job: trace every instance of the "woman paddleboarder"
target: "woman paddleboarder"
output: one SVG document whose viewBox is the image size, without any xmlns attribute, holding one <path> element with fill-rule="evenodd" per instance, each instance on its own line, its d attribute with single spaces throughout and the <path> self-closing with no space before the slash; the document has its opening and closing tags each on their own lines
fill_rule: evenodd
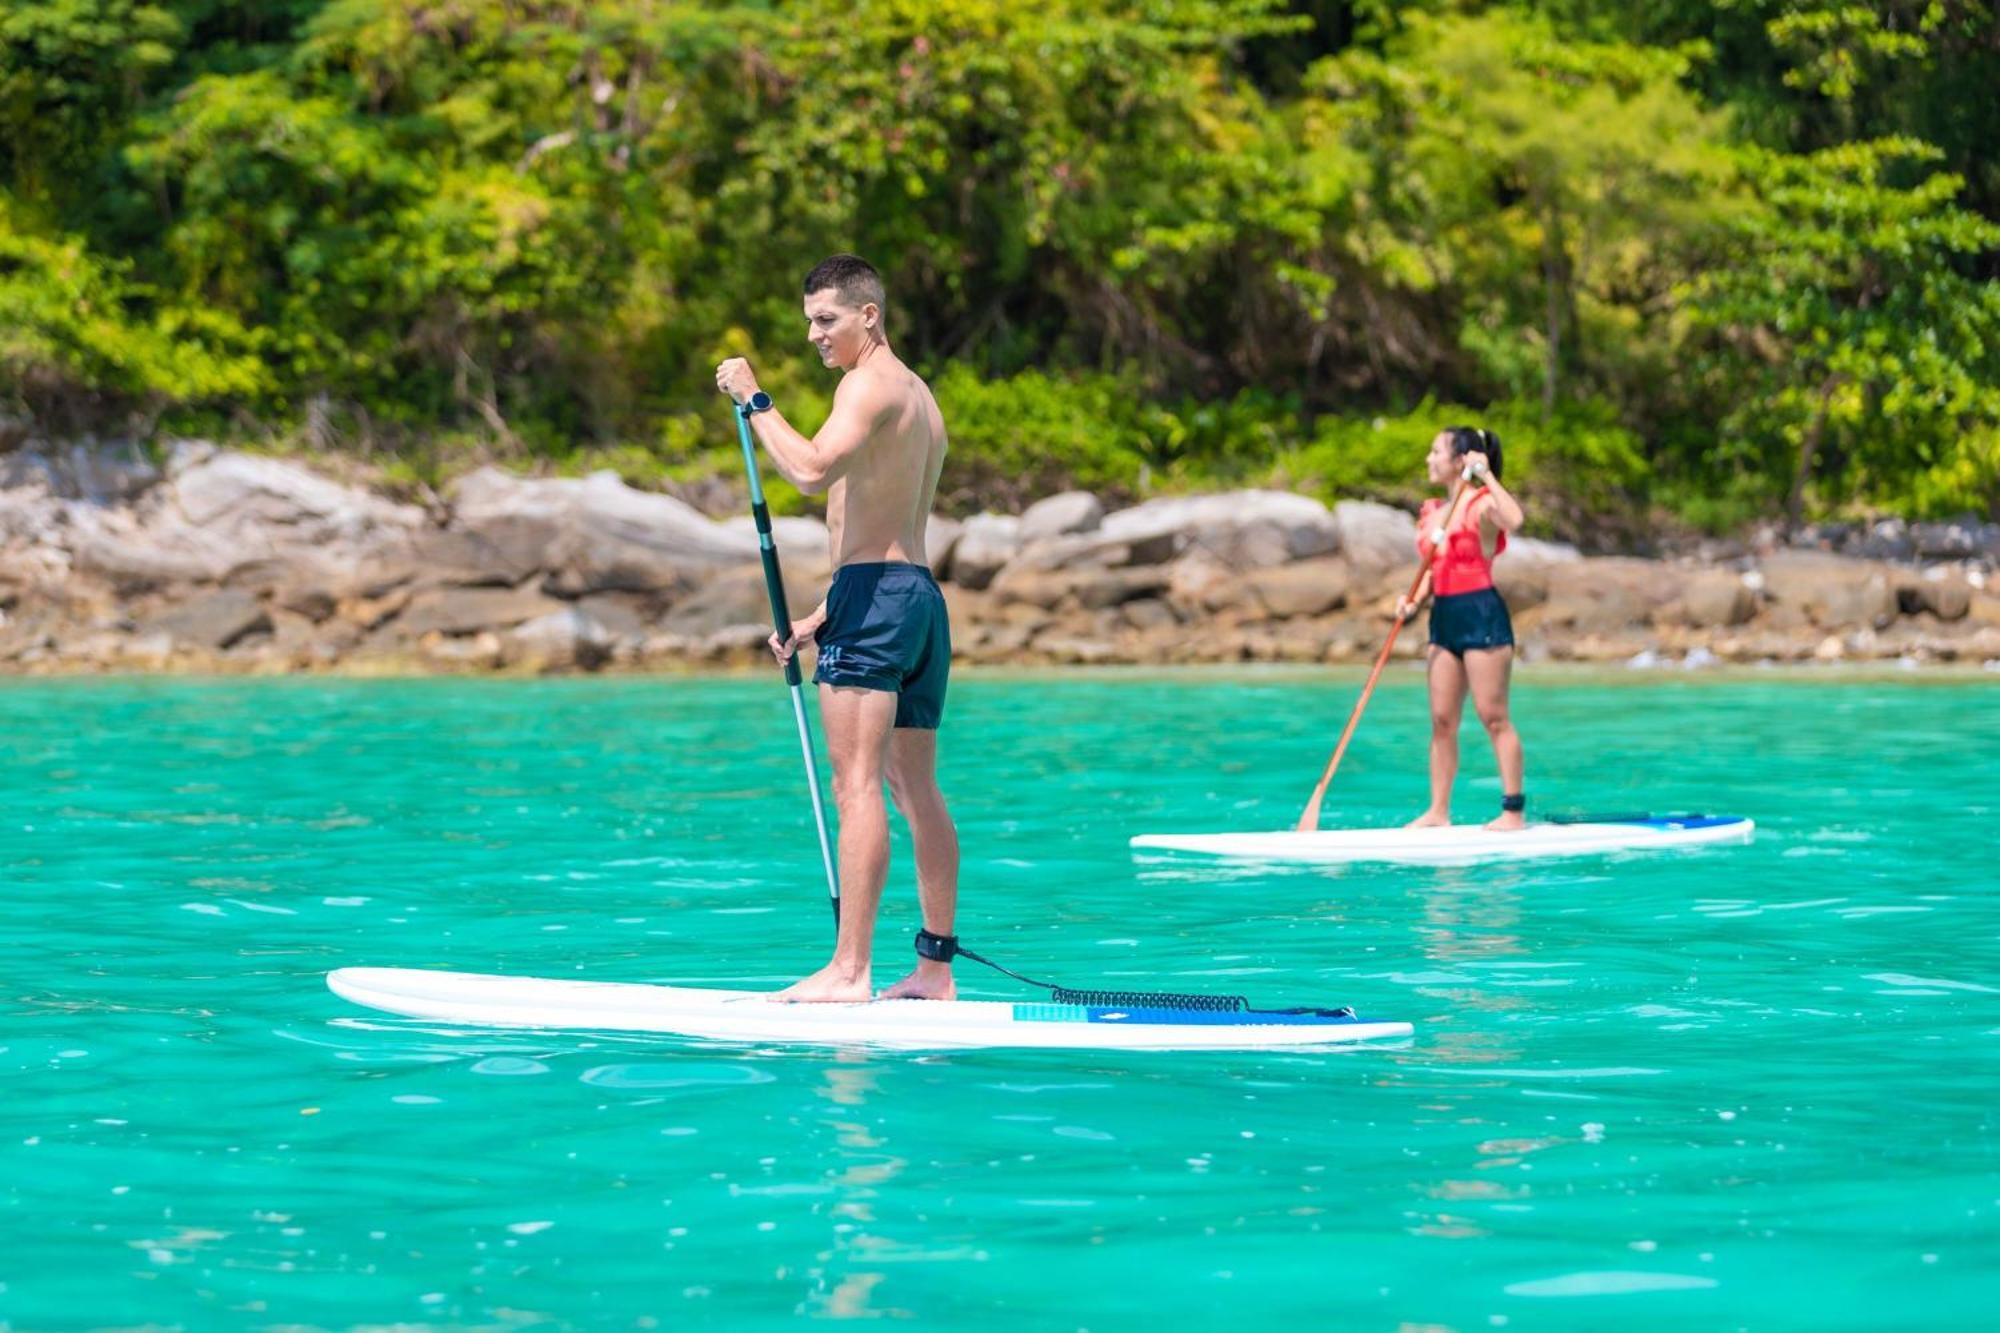
<svg viewBox="0 0 2000 1333">
<path fill-rule="evenodd" d="M 1450 800 L 1459 760 L 1458 735 L 1465 697 L 1470 690 L 1476 712 L 1492 740 L 1502 784 L 1501 814 L 1485 826 L 1496 831 L 1524 828 L 1523 749 L 1509 716 L 1508 695 L 1515 642 L 1508 610 L 1492 580 L 1492 560 L 1506 548 L 1506 534 L 1519 528 L 1525 516 L 1519 503 L 1501 484 L 1501 442 L 1491 431 L 1458 425 L 1443 430 L 1432 440 L 1426 462 L 1430 483 L 1447 488 L 1445 496 L 1427 501 L 1418 515 L 1419 550 L 1430 562 L 1413 595 L 1399 600 L 1396 614 L 1405 621 L 1430 597 L 1428 684 L 1432 725 L 1430 744 L 1430 807 L 1408 827 L 1449 825 Z M 1462 504 L 1455 504 L 1465 487 L 1478 487 Z"/>
</svg>

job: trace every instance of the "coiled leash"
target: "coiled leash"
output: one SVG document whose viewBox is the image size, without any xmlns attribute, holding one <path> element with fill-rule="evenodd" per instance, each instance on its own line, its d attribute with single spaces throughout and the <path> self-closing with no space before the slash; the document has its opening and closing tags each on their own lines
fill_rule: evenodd
<svg viewBox="0 0 2000 1333">
<path fill-rule="evenodd" d="M 1236 995 L 1193 994 L 1169 992 L 1074 989 L 1029 978 L 962 946 L 956 936 L 938 935 L 920 927 L 915 938 L 916 951 L 921 958 L 947 963 L 960 955 L 1025 984 L 1048 991 L 1055 1004 L 1116 1008 L 1145 1008 L 1209 1012 L 1258 1012 L 1349 1019 L 1356 1015 L 1349 1006 L 1332 1009 L 1307 1006 L 1254 1011 L 1244 996 Z"/>
</svg>

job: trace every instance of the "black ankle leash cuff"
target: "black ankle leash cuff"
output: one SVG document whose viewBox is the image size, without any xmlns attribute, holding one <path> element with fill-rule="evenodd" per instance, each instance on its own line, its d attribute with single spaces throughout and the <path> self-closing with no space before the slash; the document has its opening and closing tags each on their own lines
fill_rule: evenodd
<svg viewBox="0 0 2000 1333">
<path fill-rule="evenodd" d="M 1519 793 L 1510 795 L 1503 795 L 1501 802 L 1501 808 L 1503 812 L 1518 813 L 1525 811 L 1525 793 Z"/>
<path fill-rule="evenodd" d="M 919 956 L 932 961 L 949 962 L 959 951 L 957 936 L 939 935 L 920 928 L 915 937 L 915 949 Z"/>
</svg>

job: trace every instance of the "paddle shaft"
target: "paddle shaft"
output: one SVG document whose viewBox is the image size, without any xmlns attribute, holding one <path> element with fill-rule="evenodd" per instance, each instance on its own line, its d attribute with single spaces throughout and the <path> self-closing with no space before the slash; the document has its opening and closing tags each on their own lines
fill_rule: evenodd
<svg viewBox="0 0 2000 1333">
<path fill-rule="evenodd" d="M 1324 796 L 1349 744 L 1377 682 L 1388 661 L 1405 618 L 1401 613 L 1395 619 L 1339 739 L 1328 764 L 1295 828 L 1299 833 L 1317 829 Z M 1403 600 L 1404 604 L 1414 601 L 1430 568 L 1437 543 L 1424 540 L 1421 546 L 1422 559 Z M 1473 489 L 1468 472 L 1441 525 L 1433 531 L 1447 535 Z"/>
<path fill-rule="evenodd" d="M 750 493 L 753 516 L 775 632 L 781 641 L 791 639 L 792 625 L 768 509 L 763 491 L 747 412 L 740 405 L 734 408 Z M 784 663 L 784 674 L 791 696 L 832 909 L 837 924 L 840 916 L 840 891 L 832 840 L 827 821 L 802 686 L 804 681 L 796 652 Z"/>
</svg>

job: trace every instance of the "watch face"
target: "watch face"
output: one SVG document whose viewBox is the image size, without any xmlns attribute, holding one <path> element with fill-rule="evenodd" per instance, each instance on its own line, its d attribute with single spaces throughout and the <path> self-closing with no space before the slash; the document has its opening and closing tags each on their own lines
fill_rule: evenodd
<svg viewBox="0 0 2000 1333">
<path fill-rule="evenodd" d="M 768 394 L 760 390 L 753 394 L 748 404 L 749 410 L 753 412 L 760 412 L 771 409 L 773 401 Z"/>
</svg>

